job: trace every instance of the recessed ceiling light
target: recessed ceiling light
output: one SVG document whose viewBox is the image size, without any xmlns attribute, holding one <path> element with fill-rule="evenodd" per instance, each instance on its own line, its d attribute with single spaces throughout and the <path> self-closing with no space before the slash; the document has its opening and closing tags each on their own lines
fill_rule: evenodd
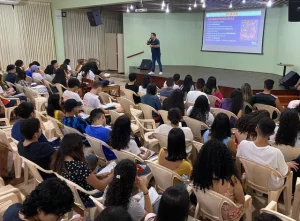
<svg viewBox="0 0 300 221">
<path fill-rule="evenodd" d="M 134 8 L 132 4 L 130 6 L 130 10 L 133 10 Z"/>
<path fill-rule="evenodd" d="M 128 7 L 128 5 L 126 11 L 128 14 L 130 11 Z"/>
<path fill-rule="evenodd" d="M 165 1 L 162 1 L 162 9 L 166 6 Z"/>
<path fill-rule="evenodd" d="M 267 7 L 272 7 L 272 3 L 273 4 L 271 0 L 269 0 L 267 4 Z"/>
<path fill-rule="evenodd" d="M 195 9 L 197 6 L 197 5 L 196 0 L 193 6 Z"/>
<path fill-rule="evenodd" d="M 188 9 L 190 12 L 192 9 L 190 5 Z"/>
<path fill-rule="evenodd" d="M 169 13 L 170 12 L 169 8 L 169 4 L 168 4 L 166 9 L 166 13 Z"/>
<path fill-rule="evenodd" d="M 246 0 L 243 0 L 242 3 L 245 4 L 246 2 Z"/>
<path fill-rule="evenodd" d="M 232 1 L 229 6 L 230 10 L 233 6 L 232 5 Z"/>
<path fill-rule="evenodd" d="M 202 8 L 206 8 L 205 0 L 202 5 Z"/>
</svg>

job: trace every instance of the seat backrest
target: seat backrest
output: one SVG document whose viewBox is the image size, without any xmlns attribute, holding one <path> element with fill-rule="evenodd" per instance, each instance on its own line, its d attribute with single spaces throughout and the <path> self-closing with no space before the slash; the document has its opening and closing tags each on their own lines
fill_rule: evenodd
<svg viewBox="0 0 300 221">
<path fill-rule="evenodd" d="M 12 205 L 16 203 L 23 203 L 21 202 L 20 202 L 16 194 L 14 193 L 9 193 L 7 194 L 6 194 L 2 196 L 0 196 L 0 220 L 2 220 L 2 217 L 7 209 Z"/>
<path fill-rule="evenodd" d="M 242 157 L 237 157 L 237 158 L 242 164 L 245 170 L 247 179 L 247 184 L 252 188 L 261 192 L 267 193 L 269 189 L 268 184 L 271 177 L 273 175 L 280 178 L 284 178 L 284 176 L 280 174 L 280 172 L 268 166 L 260 164 Z"/>
<path fill-rule="evenodd" d="M 103 151 L 103 146 L 107 147 L 108 149 L 112 150 L 112 149 L 109 145 L 102 141 L 93 137 L 89 136 L 85 134 L 85 136 L 90 144 L 92 149 L 93 149 L 93 151 L 97 157 L 98 158 L 103 161 L 106 162 L 108 161 Z"/>
<path fill-rule="evenodd" d="M 188 102 L 186 102 L 185 104 L 185 108 L 187 111 L 189 107 L 194 106 L 194 103 Z"/>
<path fill-rule="evenodd" d="M 120 102 L 121 107 L 123 108 L 125 113 L 127 114 L 125 115 L 131 116 L 131 112 L 130 109 L 131 105 L 133 107 L 135 106 L 134 102 L 131 101 L 126 98 L 122 97 L 118 97 L 117 100 L 119 104 Z"/>
<path fill-rule="evenodd" d="M 125 95 L 125 97 L 129 100 L 134 103 L 133 95 L 139 96 L 137 94 L 131 90 L 127 89 L 124 89 L 123 91 Z"/>
<path fill-rule="evenodd" d="M 14 88 L 15 86 L 16 85 L 10 82 L 7 81 L 5 82 L 9 88 Z"/>
<path fill-rule="evenodd" d="M 156 163 L 154 163 L 150 161 L 146 161 L 147 165 L 150 169 L 154 177 L 157 189 L 163 191 L 165 191 L 168 187 L 173 186 L 174 182 L 174 178 L 176 178 L 180 181 L 183 182 L 183 178 L 173 171 Z"/>
<path fill-rule="evenodd" d="M 154 108 L 146 104 L 139 103 L 138 105 L 141 109 L 143 113 L 144 117 L 144 119 L 153 119 L 152 112 L 154 112 L 158 114 L 159 114 Z"/>
<path fill-rule="evenodd" d="M 128 159 L 136 163 L 137 161 L 143 163 L 144 161 L 143 159 L 136 155 L 128 151 L 122 150 L 116 150 L 114 149 L 113 151 L 115 154 L 119 162 L 120 161 L 124 159 Z"/>
<path fill-rule="evenodd" d="M 64 125 L 64 128 L 66 132 L 66 133 L 70 134 L 68 133 L 76 133 L 81 136 L 84 137 L 84 135 L 82 133 L 75 129 L 71 127 Z"/>
<path fill-rule="evenodd" d="M 30 85 L 33 81 L 31 77 L 26 75 L 26 83 L 27 81 Z"/>
<path fill-rule="evenodd" d="M 168 111 L 164 110 L 158 110 L 158 112 L 160 115 L 164 123 L 165 124 L 171 125 L 170 124 L 170 122 L 168 118 Z"/>
<path fill-rule="evenodd" d="M 191 130 L 195 138 L 201 139 L 202 138 L 201 131 L 201 130 L 205 130 L 210 128 L 204 123 L 195 119 L 191 118 L 187 116 L 184 116 L 183 118 L 187 125 Z"/>
<path fill-rule="evenodd" d="M 146 92 L 138 92 L 138 96 L 142 97 L 146 95 Z"/>
<path fill-rule="evenodd" d="M 274 112 L 278 113 L 277 114 L 277 118 L 273 120 L 275 121 L 278 121 L 281 113 L 277 108 L 269 105 L 261 104 L 256 103 L 256 104 L 253 105 L 253 110 L 265 110 L 269 112 L 270 116 L 271 119 L 272 117 Z"/>
<path fill-rule="evenodd" d="M 97 95 L 99 95 L 105 104 L 110 103 L 112 103 L 112 100 L 110 96 L 108 96 L 110 95 L 104 92 L 101 92 Z"/>
<path fill-rule="evenodd" d="M 219 108 L 212 108 L 211 111 L 213 113 L 214 117 L 218 114 L 221 113 L 223 113 L 227 115 L 230 120 L 232 116 L 234 118 L 237 120 L 238 118 L 235 114 L 227 110 Z"/>
<path fill-rule="evenodd" d="M 294 219 L 285 215 L 281 214 L 282 213 L 277 212 L 277 202 L 273 201 L 271 201 L 267 206 L 266 208 L 262 208 L 260 211 L 261 213 L 265 213 L 273 215 L 279 218 L 280 220 L 285 221 L 296 221 L 296 219 Z"/>
<path fill-rule="evenodd" d="M 91 115 L 90 114 L 94 108 L 93 108 L 83 105 L 82 107 L 85 114 Z"/>
<path fill-rule="evenodd" d="M 202 143 L 195 141 L 193 141 L 192 144 L 193 146 L 197 151 L 199 153 L 203 145 Z"/>
<path fill-rule="evenodd" d="M 52 124 L 54 128 L 57 135 L 61 138 L 63 138 L 64 134 L 63 133 L 62 128 L 64 128 L 64 125 L 60 122 L 54 118 L 48 115 L 47 118 Z"/>
<path fill-rule="evenodd" d="M 59 94 L 62 99 L 63 96 L 63 88 L 66 89 L 64 86 L 58 83 L 54 84 L 54 85 L 58 91 Z"/>
<path fill-rule="evenodd" d="M 25 93 L 24 87 L 19 84 L 16 83 L 15 85 L 18 92 L 21 93 Z"/>
<path fill-rule="evenodd" d="M 45 80 L 44 79 L 44 84 L 47 88 L 49 93 L 52 94 L 53 93 L 51 85 L 52 86 L 53 86 L 49 81 Z"/>
<path fill-rule="evenodd" d="M 24 87 L 25 94 L 27 98 L 28 98 L 31 103 L 35 104 L 35 93 L 32 89 L 28 87 Z"/>
<path fill-rule="evenodd" d="M 140 134 L 143 139 L 144 139 L 144 136 L 146 132 L 154 131 L 155 127 L 154 129 L 152 125 L 151 128 L 153 129 L 149 129 L 145 128 L 143 124 L 141 123 L 142 119 L 140 119 L 137 117 L 138 116 L 132 115 L 134 119 L 135 120 L 137 125 L 138 125 Z M 149 120 L 147 121 L 151 121 L 152 120 L 152 124 L 151 125 L 155 124 L 154 120 L 153 119 Z M 149 123 L 150 125 L 150 122 Z"/>
<path fill-rule="evenodd" d="M 244 106 L 243 104 L 244 108 L 243 110 L 245 114 L 245 108 L 247 107 L 251 109 L 252 110 L 253 110 L 253 106 L 247 102 L 245 100 L 244 102 Z"/>
<path fill-rule="evenodd" d="M 158 141 L 160 145 L 160 147 L 167 147 L 168 143 L 168 136 L 164 134 L 157 133 L 153 133 L 153 135 Z"/>
<path fill-rule="evenodd" d="M 230 207 L 237 208 L 238 208 L 238 206 L 228 198 L 214 191 L 210 190 L 205 190 L 205 192 L 202 190 L 193 188 L 193 192 L 195 193 L 199 207 L 203 216 L 211 220 L 223 220 L 222 215 L 222 207 L 224 203 L 227 203 Z"/>
<path fill-rule="evenodd" d="M 207 95 L 210 103 L 210 107 L 214 107 L 212 108 L 216 107 L 216 101 L 221 102 L 219 103 L 223 102 L 217 97 L 212 95 Z"/>
<path fill-rule="evenodd" d="M 300 148 L 296 148 L 291 146 L 285 145 L 279 145 L 273 144 L 272 146 L 277 148 L 281 151 L 284 156 L 286 162 L 289 162 L 295 160 L 300 154 Z"/>
<path fill-rule="evenodd" d="M 40 183 L 44 180 L 43 179 L 40 174 L 39 171 L 43 171 L 42 172 L 50 174 L 54 172 L 51 170 L 45 170 L 33 162 L 29 160 L 24 157 L 21 156 L 21 158 L 25 164 L 26 164 L 34 178 L 38 183 Z"/>
<path fill-rule="evenodd" d="M 160 100 L 163 104 L 163 101 L 168 97 L 162 96 L 160 96 Z"/>
<path fill-rule="evenodd" d="M 300 179 L 298 176 L 296 183 L 296 185 L 294 195 L 294 199 L 292 207 L 292 213 L 291 217 L 296 220 L 299 220 L 300 206 Z"/>
<path fill-rule="evenodd" d="M 118 117 L 122 116 L 124 114 L 121 114 L 113 110 L 109 110 L 109 112 L 111 119 L 111 124 L 115 124 L 114 123 Z"/>
<path fill-rule="evenodd" d="M 98 212 L 102 213 L 101 212 L 105 209 L 105 206 L 98 200 L 92 196 L 89 196 L 89 197 L 93 202 L 98 210 Z"/>
</svg>

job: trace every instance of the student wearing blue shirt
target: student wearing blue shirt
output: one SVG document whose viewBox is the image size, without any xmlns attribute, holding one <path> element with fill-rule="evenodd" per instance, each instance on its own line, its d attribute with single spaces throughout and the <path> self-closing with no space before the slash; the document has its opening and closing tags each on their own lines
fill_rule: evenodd
<svg viewBox="0 0 300 221">
<path fill-rule="evenodd" d="M 29 118 L 34 118 L 35 116 L 34 107 L 32 103 L 28 102 L 23 102 L 16 108 L 15 108 L 14 112 L 16 115 L 16 116 L 20 118 L 13 126 L 12 129 L 12 134 L 11 134 L 14 139 L 20 142 L 23 142 L 24 140 L 23 136 L 21 134 L 20 126 L 22 121 Z M 42 133 L 38 140 L 40 142 L 48 142 L 47 138 Z M 52 145 L 55 145 L 53 142 Z"/>
<path fill-rule="evenodd" d="M 159 71 L 160 69 L 159 75 L 160 75 L 164 74 L 162 72 L 161 55 L 160 46 L 160 41 L 156 38 L 156 34 L 155 33 L 151 33 L 151 37 L 150 38 L 147 42 L 147 45 L 149 45 L 151 49 L 152 55 L 152 69 L 149 75 L 154 75 L 155 73 L 155 66 L 156 60 L 159 66 Z"/>
<path fill-rule="evenodd" d="M 111 131 L 111 130 L 105 127 L 106 125 L 106 120 L 104 111 L 101 109 L 94 109 L 90 114 L 90 118 L 92 125 L 87 126 L 85 131 L 87 135 L 88 135 L 95 138 L 100 140 L 108 144 L 109 135 Z M 107 148 L 103 146 L 103 151 L 108 161 L 116 159 L 116 157 L 114 153 L 110 150 Z"/>
<path fill-rule="evenodd" d="M 74 99 L 69 99 L 65 101 L 64 107 L 66 114 L 65 112 L 65 117 L 63 117 L 62 122 L 65 125 L 69 127 L 73 128 L 77 130 L 81 133 L 85 133 L 85 130 L 88 125 L 88 123 L 83 119 L 77 116 L 79 113 L 81 109 L 82 103 L 80 102 L 78 102 Z"/>
<path fill-rule="evenodd" d="M 149 84 L 147 87 L 147 94 L 145 95 L 141 98 L 141 102 L 144 104 L 146 104 L 152 107 L 156 110 L 161 110 L 162 108 L 161 103 L 159 97 L 155 94 L 157 94 L 157 88 L 155 84 Z M 159 120 L 159 116 L 155 113 L 153 113 L 153 116 L 155 120 Z"/>
<path fill-rule="evenodd" d="M 5 79 L 5 81 L 9 82 L 13 84 L 16 82 L 17 75 L 16 74 L 16 66 L 12 64 L 11 64 L 9 65 L 8 65 L 6 70 L 8 73 Z"/>
<path fill-rule="evenodd" d="M 32 77 L 33 71 L 31 69 L 32 66 L 35 65 L 40 66 L 40 63 L 36 61 L 33 61 L 33 62 L 29 64 L 29 69 L 25 71 L 27 76 Z"/>
</svg>

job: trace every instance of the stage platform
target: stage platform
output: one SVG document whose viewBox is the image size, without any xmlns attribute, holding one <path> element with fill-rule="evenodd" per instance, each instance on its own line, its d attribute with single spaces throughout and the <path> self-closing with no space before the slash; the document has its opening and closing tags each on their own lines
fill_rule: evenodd
<svg viewBox="0 0 300 221">
<path fill-rule="evenodd" d="M 271 79 L 275 81 L 274 88 L 272 93 L 278 97 L 283 105 L 287 105 L 290 100 L 298 99 L 298 91 L 285 89 L 283 86 L 279 85 L 279 80 L 283 77 L 275 74 L 258 72 L 243 71 L 223 69 L 205 67 L 195 66 L 178 66 L 164 65 L 163 68 L 163 75 L 158 75 L 158 67 L 156 67 L 156 74 L 151 76 L 151 82 L 156 83 L 158 87 L 162 87 L 164 82 L 168 77 L 172 77 L 175 73 L 179 73 L 182 81 L 187 74 L 192 76 L 194 82 L 196 82 L 198 78 L 202 78 L 207 80 L 209 76 L 213 76 L 217 78 L 217 83 L 219 86 L 221 92 L 223 93 L 224 97 L 230 97 L 231 93 L 234 88 L 239 88 L 245 83 L 249 83 L 251 86 L 254 93 L 257 93 L 263 90 L 264 84 L 264 80 Z M 130 67 L 130 73 L 136 73 L 138 77 L 137 78 L 137 84 L 141 84 L 143 76 L 148 74 L 150 70 L 141 70 L 136 67 Z"/>
</svg>

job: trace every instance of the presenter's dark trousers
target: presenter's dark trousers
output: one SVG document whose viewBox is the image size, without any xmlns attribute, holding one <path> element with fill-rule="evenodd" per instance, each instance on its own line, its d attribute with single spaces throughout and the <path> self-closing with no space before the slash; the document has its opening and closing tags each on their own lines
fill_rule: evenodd
<svg viewBox="0 0 300 221">
<path fill-rule="evenodd" d="M 157 60 L 157 64 L 158 62 L 160 72 L 162 72 L 161 56 L 162 55 L 152 55 L 152 72 L 155 72 L 155 64 Z"/>
</svg>

